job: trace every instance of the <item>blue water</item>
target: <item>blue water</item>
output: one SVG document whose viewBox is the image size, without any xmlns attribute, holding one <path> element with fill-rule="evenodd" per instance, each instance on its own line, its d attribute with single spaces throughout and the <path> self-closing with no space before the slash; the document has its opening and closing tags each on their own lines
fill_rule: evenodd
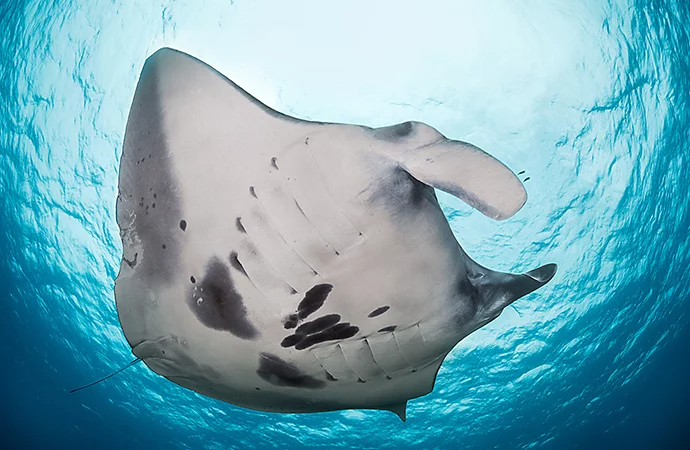
<svg viewBox="0 0 690 450">
<path fill-rule="evenodd" d="M 690 209 L 690 3 L 685 0 L 417 1 L 235 0 L 144 1 L 102 0 L 1 0 L 0 11 L 0 448 L 189 449 L 337 448 L 560 449 L 690 449 L 690 300 Z M 439 197 L 460 243 L 478 262 L 500 270 L 522 271 L 550 261 L 559 263 L 559 274 L 547 287 L 515 303 L 499 319 L 462 341 L 443 364 L 434 393 L 409 403 L 407 424 L 386 412 L 354 411 L 301 415 L 275 415 L 246 410 L 203 397 L 171 383 L 139 365 L 102 384 L 72 395 L 67 391 L 125 365 L 132 357 L 117 320 L 112 288 L 122 252 L 114 213 L 118 171 L 126 115 L 144 59 L 161 46 L 173 46 L 207 61 L 270 106 L 300 118 L 381 126 L 407 120 L 426 121 L 450 138 L 467 140 L 485 149 L 516 171 L 526 170 L 529 203 L 510 221 L 495 223 L 446 194 Z"/>
</svg>

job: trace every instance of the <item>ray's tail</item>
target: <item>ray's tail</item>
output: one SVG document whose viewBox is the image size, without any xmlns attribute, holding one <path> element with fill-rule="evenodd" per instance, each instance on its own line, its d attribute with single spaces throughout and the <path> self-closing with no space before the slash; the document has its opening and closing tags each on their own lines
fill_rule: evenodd
<svg viewBox="0 0 690 450">
<path fill-rule="evenodd" d="M 142 360 L 140 358 L 136 358 L 125 366 L 110 374 L 102 378 L 88 384 L 72 390 L 68 393 L 74 393 L 92 386 L 100 383 L 118 374 L 131 367 Z"/>
</svg>

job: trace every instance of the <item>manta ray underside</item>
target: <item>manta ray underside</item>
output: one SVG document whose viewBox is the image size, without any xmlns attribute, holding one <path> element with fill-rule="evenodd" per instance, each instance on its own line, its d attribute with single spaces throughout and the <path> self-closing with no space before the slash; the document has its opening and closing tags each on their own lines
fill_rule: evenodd
<svg viewBox="0 0 690 450">
<path fill-rule="evenodd" d="M 302 121 L 271 110 L 205 63 L 175 50 L 161 49 L 147 60 L 138 84 L 127 123 L 120 173 L 117 212 L 124 253 L 115 289 L 119 318 L 133 353 L 155 372 L 184 387 L 233 404 L 262 411 L 311 412 L 361 408 L 391 410 L 404 419 L 407 400 L 430 393 L 442 360 L 461 339 L 497 317 L 508 304 L 546 284 L 556 272 L 554 263 L 523 274 L 498 273 L 476 264 L 459 246 L 438 203 L 434 188 L 453 194 L 492 219 L 502 220 L 513 216 L 526 201 L 526 192 L 517 177 L 501 163 L 472 144 L 450 140 L 423 123 L 409 122 L 382 128 Z"/>
</svg>

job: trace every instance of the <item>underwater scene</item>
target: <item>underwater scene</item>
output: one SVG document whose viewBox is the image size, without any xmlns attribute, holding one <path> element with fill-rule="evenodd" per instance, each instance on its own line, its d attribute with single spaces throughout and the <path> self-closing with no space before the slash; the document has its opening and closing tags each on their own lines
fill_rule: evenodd
<svg viewBox="0 0 690 450">
<path fill-rule="evenodd" d="M 690 449 L 690 187 L 690 3 L 684 0 L 487 1 L 157 0 L 1 0 L 0 5 L 0 335 L 0 449 L 336 449 Z"/>
</svg>

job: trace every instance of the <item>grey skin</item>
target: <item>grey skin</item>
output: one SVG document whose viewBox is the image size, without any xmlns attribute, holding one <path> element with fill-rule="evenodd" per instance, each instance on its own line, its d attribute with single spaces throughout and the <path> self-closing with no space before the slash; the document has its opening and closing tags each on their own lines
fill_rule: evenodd
<svg viewBox="0 0 690 450">
<path fill-rule="evenodd" d="M 461 339 L 497 317 L 507 305 L 546 284 L 557 271 L 553 263 L 520 275 L 495 272 L 475 263 L 458 244 L 437 201 L 434 188 L 454 194 L 491 219 L 504 220 L 515 214 L 528 199 L 522 183 L 506 166 L 472 144 L 448 139 L 427 124 L 411 122 L 381 128 L 302 121 L 271 110 L 208 65 L 180 52 L 164 48 L 147 59 L 135 93 L 127 125 L 120 172 L 117 214 L 123 245 L 123 258 L 115 289 L 119 320 L 134 354 L 155 372 L 191 390 L 243 407 L 272 412 L 312 412 L 351 409 L 389 409 L 404 420 L 407 400 L 430 393 L 442 360 Z"/>
</svg>

